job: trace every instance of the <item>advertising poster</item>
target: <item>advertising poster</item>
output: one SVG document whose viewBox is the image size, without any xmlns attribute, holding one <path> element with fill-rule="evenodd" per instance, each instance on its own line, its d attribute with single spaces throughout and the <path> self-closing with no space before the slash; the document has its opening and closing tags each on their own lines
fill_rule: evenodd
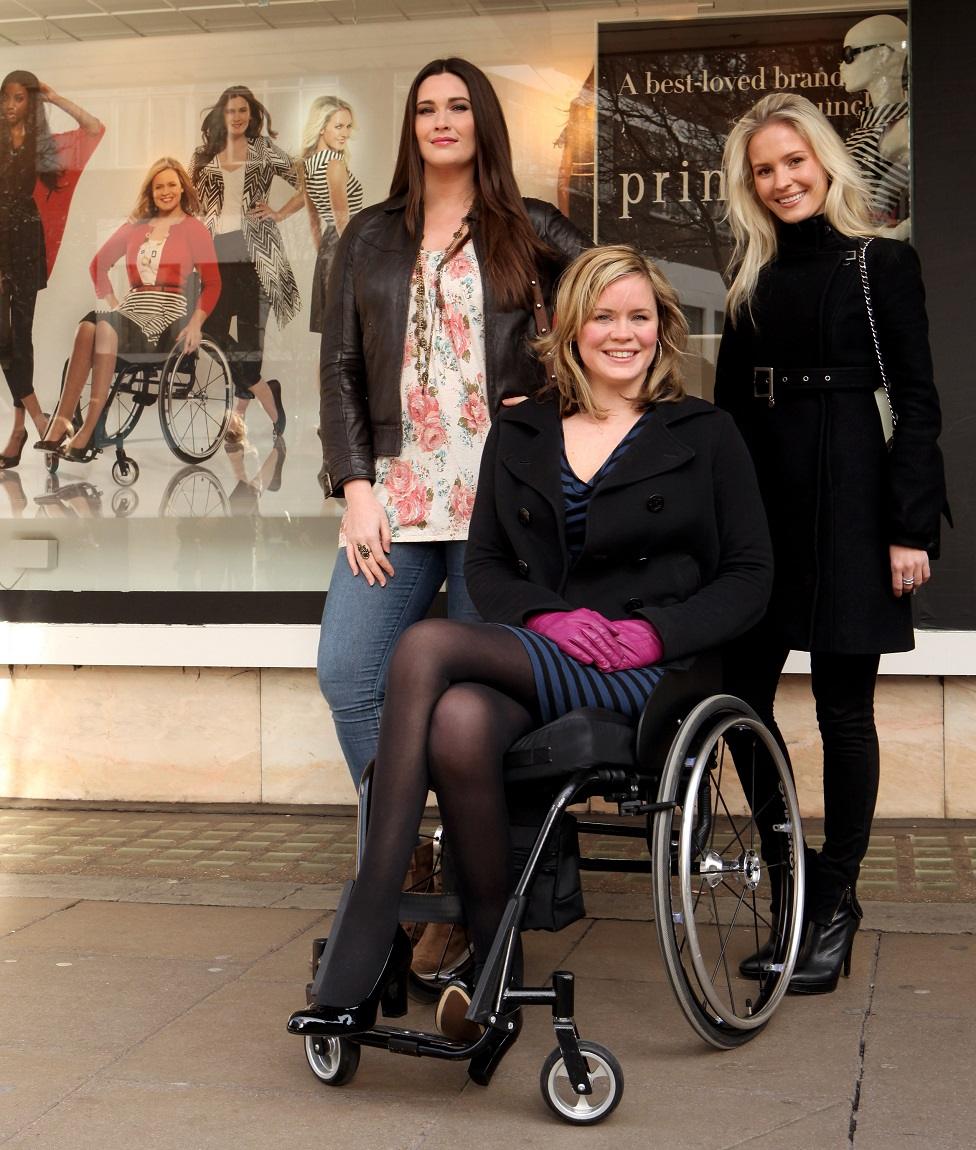
<svg viewBox="0 0 976 1150">
<path fill-rule="evenodd" d="M 722 220 L 725 205 L 720 158 L 731 123 L 758 99 L 773 91 L 794 92 L 810 98 L 825 113 L 863 169 L 872 189 L 876 219 L 891 235 L 907 239 L 910 229 L 906 9 L 894 7 L 875 14 L 861 10 L 818 15 L 679 22 L 608 23 L 599 25 L 596 79 L 596 212 L 599 242 L 631 242 L 661 262 L 677 287 L 704 362 L 700 391 L 710 396 L 709 372 L 724 318 L 724 272 L 730 256 L 730 235 Z"/>
</svg>

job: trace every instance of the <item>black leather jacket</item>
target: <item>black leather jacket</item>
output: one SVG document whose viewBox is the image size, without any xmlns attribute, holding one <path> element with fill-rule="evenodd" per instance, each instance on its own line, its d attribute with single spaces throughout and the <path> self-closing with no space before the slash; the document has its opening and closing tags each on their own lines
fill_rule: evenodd
<svg viewBox="0 0 976 1150">
<path fill-rule="evenodd" d="M 324 464 L 320 477 L 326 494 L 340 495 L 346 480 L 362 478 L 375 482 L 375 458 L 399 455 L 402 445 L 401 377 L 412 274 L 422 236 L 409 237 L 404 222 L 405 197 L 396 197 L 355 215 L 340 240 L 329 282 L 320 358 L 320 437 L 323 443 Z M 538 384 L 540 369 L 526 345 L 526 336 L 535 334 L 530 310 L 498 311 L 487 278 L 483 276 L 486 380 L 490 412 L 494 416 L 503 395 L 531 393 Z M 543 296 L 549 307 L 554 283 L 565 266 L 591 242 L 549 203 L 526 198 L 525 207 L 538 236 L 555 252 L 555 259 L 538 269 Z M 471 225 L 476 254 L 483 258 L 476 218 Z"/>
</svg>

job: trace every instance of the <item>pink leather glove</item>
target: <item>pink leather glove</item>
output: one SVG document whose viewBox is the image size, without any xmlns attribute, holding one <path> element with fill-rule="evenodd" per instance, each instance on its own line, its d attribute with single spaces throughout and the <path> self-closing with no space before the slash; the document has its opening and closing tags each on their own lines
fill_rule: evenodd
<svg viewBox="0 0 976 1150">
<path fill-rule="evenodd" d="M 581 608 L 572 611 L 562 612 L 543 612 L 529 617 L 525 624 L 527 628 L 551 640 L 564 652 L 583 664 L 594 664 L 602 671 L 607 672 L 615 669 L 622 654 L 615 639 L 617 623 L 612 623 L 600 614 L 587 608 Z"/>
<path fill-rule="evenodd" d="M 659 635 L 653 625 L 642 619 L 615 620 L 612 625 L 616 631 L 615 642 L 620 653 L 614 670 L 628 670 L 647 666 L 660 662 L 663 655 L 663 646 Z"/>
</svg>

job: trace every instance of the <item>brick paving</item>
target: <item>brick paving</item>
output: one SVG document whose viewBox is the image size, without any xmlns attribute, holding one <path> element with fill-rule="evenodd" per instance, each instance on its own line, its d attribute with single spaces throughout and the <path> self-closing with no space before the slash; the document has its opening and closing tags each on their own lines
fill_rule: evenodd
<svg viewBox="0 0 976 1150">
<path fill-rule="evenodd" d="M 0 873 L 44 875 L 80 874 L 103 877 L 296 881 L 336 885 L 351 875 L 355 841 L 355 819 L 342 814 L 123 811 L 70 808 L 32 809 L 0 807 Z M 878 822 L 858 885 L 862 898 L 890 902 L 976 902 L 976 825 L 968 823 L 897 824 Z M 585 874 L 584 883 L 589 890 L 628 892 L 647 882 L 644 874 Z M 587 853 L 632 856 L 641 850 L 640 843 L 618 838 L 587 838 Z M 807 823 L 807 837 L 814 846 L 822 842 L 819 824 Z"/>
</svg>

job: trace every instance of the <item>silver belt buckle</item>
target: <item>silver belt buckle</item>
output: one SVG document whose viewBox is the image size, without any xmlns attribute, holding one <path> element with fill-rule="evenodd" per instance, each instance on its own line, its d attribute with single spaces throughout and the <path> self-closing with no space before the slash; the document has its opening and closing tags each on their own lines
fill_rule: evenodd
<svg viewBox="0 0 976 1150">
<path fill-rule="evenodd" d="M 770 367 L 754 367 L 754 374 L 753 385 L 755 398 L 766 399 L 770 408 L 775 407 L 774 380 L 774 369 Z"/>
</svg>

